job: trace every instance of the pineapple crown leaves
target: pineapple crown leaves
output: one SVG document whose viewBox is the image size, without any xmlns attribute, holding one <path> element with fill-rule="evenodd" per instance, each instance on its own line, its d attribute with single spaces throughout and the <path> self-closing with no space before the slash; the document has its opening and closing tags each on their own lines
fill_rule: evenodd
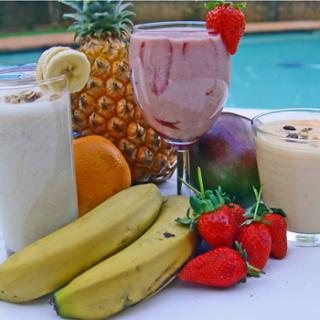
<svg viewBox="0 0 320 320">
<path fill-rule="evenodd" d="M 62 15 L 66 19 L 70 18 L 74 20 L 73 24 L 69 27 L 69 31 L 73 31 L 76 33 L 76 37 L 82 38 L 88 36 L 99 36 L 109 32 L 114 33 L 118 36 L 125 35 L 123 36 L 128 36 L 133 26 L 132 18 L 135 14 L 129 9 L 132 7 L 132 3 L 125 3 L 121 0 L 117 1 L 113 0 L 99 1 L 84 0 L 82 1 L 60 0 L 64 4 L 75 10 L 75 13 L 70 13 Z"/>
<path fill-rule="evenodd" d="M 268 221 L 263 221 L 263 219 L 267 213 L 273 213 L 278 214 L 283 217 L 287 217 L 286 216 L 285 212 L 281 209 L 277 208 L 270 208 L 261 200 L 262 194 L 262 187 L 260 187 L 259 191 L 254 187 L 253 186 L 253 191 L 255 195 L 256 201 L 256 203 L 246 211 L 243 215 L 246 219 L 246 221 L 241 224 L 240 227 L 243 225 L 248 225 L 252 223 L 253 222 L 260 222 L 268 225 Z"/>
<path fill-rule="evenodd" d="M 239 242 L 235 241 L 234 244 L 234 249 L 239 252 L 239 253 L 245 262 L 246 264 L 247 269 L 247 273 L 249 276 L 256 277 L 260 277 L 260 274 L 264 274 L 265 273 L 264 271 L 249 264 L 248 260 L 247 259 L 247 254 L 246 250 L 242 248 L 241 244 Z M 241 282 L 245 282 L 246 280 L 246 278 L 245 278 L 241 280 Z"/>
<path fill-rule="evenodd" d="M 176 219 L 176 223 L 177 222 L 184 225 L 189 225 L 191 230 L 195 230 L 196 224 L 201 215 L 207 213 L 212 212 L 218 209 L 225 204 L 231 202 L 230 198 L 227 194 L 222 191 L 221 186 L 214 190 L 205 190 L 204 187 L 201 170 L 198 166 L 197 172 L 200 191 L 192 186 L 184 180 L 181 180 L 188 188 L 194 191 L 195 195 L 189 197 L 190 208 L 187 210 L 186 217 Z"/>
<path fill-rule="evenodd" d="M 205 8 L 210 11 L 211 10 L 212 10 L 218 6 L 224 5 L 227 6 L 232 6 L 240 10 L 245 9 L 246 7 L 246 3 L 244 2 L 237 2 L 235 3 L 227 1 L 221 0 L 216 0 L 205 4 Z"/>
</svg>

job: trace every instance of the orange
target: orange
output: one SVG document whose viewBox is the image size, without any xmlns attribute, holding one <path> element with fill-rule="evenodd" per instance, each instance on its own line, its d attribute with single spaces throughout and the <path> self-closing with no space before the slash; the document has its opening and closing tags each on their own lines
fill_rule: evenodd
<svg viewBox="0 0 320 320">
<path fill-rule="evenodd" d="M 79 211 L 79 216 L 83 215 L 101 203 L 108 198 L 131 185 L 131 175 L 129 166 L 119 149 L 111 142 L 107 139 L 101 136 L 92 135 L 80 138 L 74 140 L 74 155 Z"/>
</svg>

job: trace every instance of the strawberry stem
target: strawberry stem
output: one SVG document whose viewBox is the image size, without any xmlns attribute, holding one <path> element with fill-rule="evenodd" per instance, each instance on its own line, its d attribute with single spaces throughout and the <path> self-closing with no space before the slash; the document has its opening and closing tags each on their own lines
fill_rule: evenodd
<svg viewBox="0 0 320 320">
<path fill-rule="evenodd" d="M 178 177 L 179 180 L 191 190 L 195 192 L 195 193 L 200 195 L 202 193 L 190 184 L 182 179 L 183 178 Z"/>
<path fill-rule="evenodd" d="M 205 193 L 203 181 L 201 169 L 200 167 L 197 167 L 198 183 L 199 183 L 200 191 L 201 198 L 204 199 L 205 197 Z"/>
<path fill-rule="evenodd" d="M 253 186 L 253 189 L 256 201 L 258 201 L 258 192 L 255 186 Z"/>
<path fill-rule="evenodd" d="M 277 214 L 285 218 L 286 216 L 286 214 L 282 209 L 278 208 L 271 208 L 269 207 L 264 203 L 261 204 L 265 207 L 266 212 L 273 213 Z M 254 186 L 253 188 L 254 192 L 257 203 L 258 201 L 261 202 L 259 198 L 259 195 L 256 188 Z M 261 188 L 262 190 L 262 185 Z"/>
<path fill-rule="evenodd" d="M 261 186 L 258 194 L 257 191 L 255 187 L 253 187 L 256 198 L 256 204 L 253 217 L 253 221 L 256 221 L 257 214 L 259 206 L 260 206 L 262 193 L 262 188 Z"/>
</svg>

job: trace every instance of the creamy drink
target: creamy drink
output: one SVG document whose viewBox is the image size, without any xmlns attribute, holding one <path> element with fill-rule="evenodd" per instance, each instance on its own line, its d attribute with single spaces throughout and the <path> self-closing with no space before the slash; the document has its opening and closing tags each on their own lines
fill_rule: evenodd
<svg viewBox="0 0 320 320">
<path fill-rule="evenodd" d="M 318 235 L 320 235 L 320 214 L 319 210 L 320 202 L 319 190 L 320 184 L 320 112 L 314 111 L 306 112 L 305 111 L 292 111 L 274 112 L 267 115 L 263 115 L 253 120 L 256 137 L 257 159 L 260 179 L 263 187 L 263 198 L 267 205 L 271 207 L 281 207 L 287 214 L 288 229 L 292 233 L 291 235 L 295 241 L 307 244 L 319 241 Z"/>
<path fill-rule="evenodd" d="M 222 109 L 227 98 L 229 86 L 230 62 L 230 57 L 219 35 L 209 35 L 206 29 L 186 28 L 180 28 L 156 29 L 136 32 L 131 36 L 130 57 L 133 84 L 136 97 L 145 117 L 150 125 L 159 133 L 170 141 L 179 145 L 193 143 L 203 135 L 212 125 Z"/>
<path fill-rule="evenodd" d="M 76 188 L 73 164 L 70 110 L 70 99 L 67 90 L 57 93 L 53 93 L 48 89 L 33 86 L 25 88 L 14 88 L 0 86 L 0 217 L 6 246 L 8 250 L 14 252 L 21 249 L 32 242 L 50 233 L 60 227 L 74 220 L 77 216 Z"/>
</svg>

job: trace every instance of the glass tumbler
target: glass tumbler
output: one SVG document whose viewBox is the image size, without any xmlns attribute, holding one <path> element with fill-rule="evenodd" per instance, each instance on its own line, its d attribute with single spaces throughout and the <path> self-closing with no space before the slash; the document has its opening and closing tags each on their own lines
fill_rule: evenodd
<svg viewBox="0 0 320 320">
<path fill-rule="evenodd" d="M 282 208 L 287 213 L 288 234 L 288 240 L 300 246 L 313 246 L 320 245 L 320 216 L 319 212 L 320 202 L 319 190 L 320 182 L 320 111 L 316 109 L 287 109 L 263 114 L 254 118 L 252 123 L 255 137 L 257 160 L 260 179 L 263 189 L 263 198 L 266 204 L 270 207 Z"/>
<path fill-rule="evenodd" d="M 30 75 L 20 77 L 16 79 L 2 70 L 0 84 L 0 218 L 6 249 L 9 254 L 17 251 L 36 240 L 50 233 L 77 218 L 78 214 L 73 156 L 70 97 L 64 76 L 38 82 Z"/>
</svg>

